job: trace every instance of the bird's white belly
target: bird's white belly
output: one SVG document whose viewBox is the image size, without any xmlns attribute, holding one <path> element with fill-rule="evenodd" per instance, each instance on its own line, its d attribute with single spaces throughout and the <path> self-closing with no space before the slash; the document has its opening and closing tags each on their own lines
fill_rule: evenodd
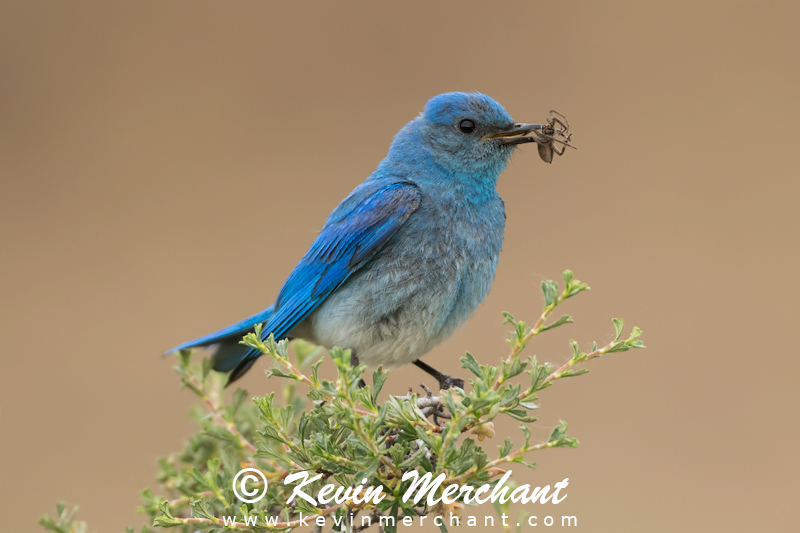
<svg viewBox="0 0 800 533">
<path fill-rule="evenodd" d="M 420 295 L 421 286 L 412 292 L 408 284 L 401 290 L 392 291 L 386 284 L 364 276 L 365 280 L 342 287 L 327 299 L 302 325 L 309 340 L 329 348 L 335 346 L 353 350 L 362 363 L 372 366 L 383 365 L 388 368 L 400 366 L 416 361 L 447 336 L 440 325 L 448 312 L 447 303 L 451 298 L 447 287 L 438 287 L 438 294 Z"/>
</svg>

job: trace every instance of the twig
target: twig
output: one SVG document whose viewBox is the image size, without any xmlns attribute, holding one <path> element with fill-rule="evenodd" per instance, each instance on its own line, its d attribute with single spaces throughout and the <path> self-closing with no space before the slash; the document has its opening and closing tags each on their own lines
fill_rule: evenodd
<svg viewBox="0 0 800 533">
<path fill-rule="evenodd" d="M 548 317 L 559 304 L 566 299 L 565 295 L 566 289 L 554 302 L 546 307 L 537 321 L 531 329 L 520 339 L 515 343 L 505 363 L 511 363 L 514 359 L 518 357 L 521 352 L 526 346 L 532 338 L 541 333 L 545 322 Z M 493 390 L 498 390 L 503 382 L 502 374 L 493 385 Z"/>
<path fill-rule="evenodd" d="M 572 357 L 569 361 L 559 368 L 551 373 L 543 382 L 546 383 L 556 379 L 559 379 L 565 371 L 576 364 L 576 362 Z M 587 354 L 580 362 L 584 362 L 600 356 L 617 343 L 616 340 L 603 347 L 595 350 Z"/>
<path fill-rule="evenodd" d="M 233 435 L 238 439 L 241 446 L 246 448 L 253 454 L 257 453 L 257 448 L 244 437 L 238 430 L 233 423 L 224 418 L 210 398 L 209 394 L 204 382 L 202 381 L 187 366 L 187 373 L 194 388 L 199 392 L 201 397 L 209 408 L 213 417 L 225 427 Z"/>
<path fill-rule="evenodd" d="M 444 407 L 440 400 L 440 396 L 434 396 L 432 390 L 424 384 L 419 385 L 424 389 L 427 395 L 417 398 L 417 407 L 426 418 L 432 415 L 435 417 L 438 416 L 442 418 L 452 418 L 444 411 Z M 409 401 L 413 398 L 413 394 L 410 389 L 408 394 L 404 396 L 394 396 L 395 399 Z"/>
<path fill-rule="evenodd" d="M 564 372 L 573 366 L 578 363 L 573 357 L 555 371 L 552 371 L 542 383 L 542 385 L 561 378 Z M 599 348 L 587 354 L 585 358 L 581 359 L 580 363 L 582 363 L 598 357 L 603 354 L 618 342 L 614 341 L 601 348 Z M 531 389 L 521 392 L 517 399 L 523 400 L 533 392 Z"/>
<path fill-rule="evenodd" d="M 183 496 L 168 502 L 168 507 L 172 508 L 188 504 L 190 501 L 191 497 L 187 496 Z M 207 497 L 214 496 L 214 493 L 210 491 L 201 492 L 192 497 L 201 496 Z"/>
<path fill-rule="evenodd" d="M 491 478 L 496 475 L 505 474 L 505 470 L 493 468 L 502 463 L 510 462 L 517 457 L 520 457 L 529 452 L 556 446 L 557 441 L 541 443 L 527 448 L 522 448 L 518 451 L 487 463 L 484 469 L 488 469 Z M 458 484 L 473 475 L 477 473 L 477 469 L 473 467 L 466 472 L 454 478 L 450 478 L 447 482 L 449 484 Z"/>
<path fill-rule="evenodd" d="M 563 292 L 554 302 L 546 307 L 545 308 L 537 321 L 528 333 L 523 337 L 522 341 L 516 344 L 509 356 L 507 360 L 509 363 L 513 358 L 517 357 L 522 350 L 532 338 L 540 333 L 546 320 L 552 312 L 565 298 Z"/>
</svg>

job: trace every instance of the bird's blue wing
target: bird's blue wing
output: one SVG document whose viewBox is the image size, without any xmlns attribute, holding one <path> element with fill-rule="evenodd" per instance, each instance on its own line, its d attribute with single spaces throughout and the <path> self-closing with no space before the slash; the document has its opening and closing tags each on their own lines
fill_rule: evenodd
<svg viewBox="0 0 800 533">
<path fill-rule="evenodd" d="M 311 247 L 292 272 L 284 284 L 275 303 L 273 312 L 262 331 L 262 340 L 273 334 L 275 339 L 283 338 L 304 319 L 329 295 L 375 255 L 418 208 L 421 200 L 421 192 L 416 185 L 406 182 L 389 183 L 371 192 L 357 189 L 333 212 Z M 233 382 L 246 372 L 262 352 L 250 349 L 244 356 L 230 375 L 228 383 Z"/>
<path fill-rule="evenodd" d="M 306 254 L 292 272 L 282 287 L 275 305 L 275 311 L 263 330 L 265 338 L 271 333 L 277 338 L 282 337 L 298 324 L 353 273 L 370 260 L 419 207 L 421 194 L 416 185 L 404 181 L 383 186 L 360 202 L 334 212 Z"/>
</svg>

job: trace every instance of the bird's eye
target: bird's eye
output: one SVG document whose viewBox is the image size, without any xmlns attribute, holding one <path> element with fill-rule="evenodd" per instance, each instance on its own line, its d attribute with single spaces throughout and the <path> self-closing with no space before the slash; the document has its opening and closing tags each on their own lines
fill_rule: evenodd
<svg viewBox="0 0 800 533">
<path fill-rule="evenodd" d="M 472 133 L 475 129 L 475 124 L 472 120 L 464 119 L 459 124 L 459 129 L 464 133 Z"/>
</svg>

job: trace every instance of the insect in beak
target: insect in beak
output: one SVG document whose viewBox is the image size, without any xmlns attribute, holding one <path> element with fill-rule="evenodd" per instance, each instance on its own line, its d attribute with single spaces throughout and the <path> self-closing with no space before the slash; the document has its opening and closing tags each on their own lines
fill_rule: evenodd
<svg viewBox="0 0 800 533">
<path fill-rule="evenodd" d="M 552 109 L 545 125 L 517 123 L 509 130 L 485 136 L 481 140 L 499 139 L 503 145 L 517 145 L 535 142 L 541 159 L 547 163 L 552 163 L 554 154 L 561 156 L 567 147 L 576 148 L 570 144 L 571 136 L 569 129 L 569 125 L 565 116 Z M 530 132 L 534 135 L 527 136 Z M 561 145 L 560 151 L 557 145 Z"/>
</svg>

